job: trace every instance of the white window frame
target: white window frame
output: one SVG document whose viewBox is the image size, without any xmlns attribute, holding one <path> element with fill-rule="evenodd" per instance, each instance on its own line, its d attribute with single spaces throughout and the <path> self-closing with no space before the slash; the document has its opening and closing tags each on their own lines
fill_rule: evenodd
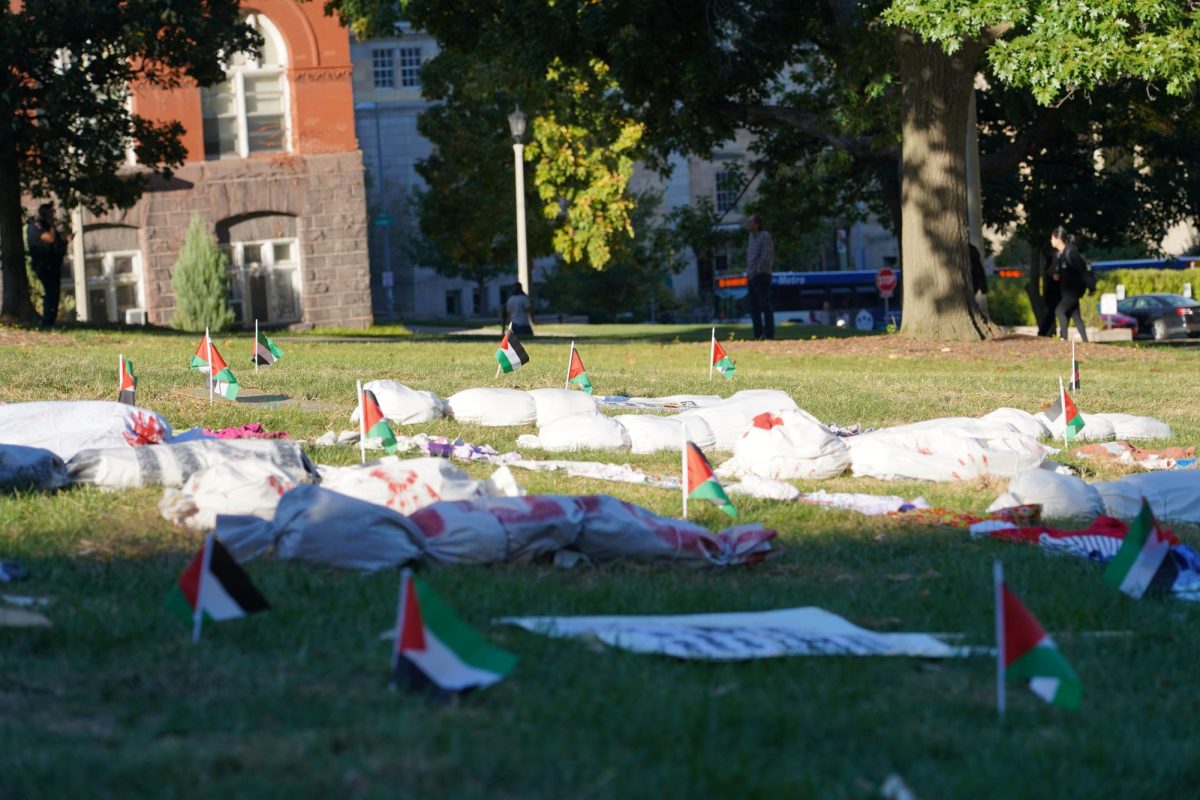
<svg viewBox="0 0 1200 800">
<path fill-rule="evenodd" d="M 287 324 L 301 321 L 304 313 L 302 290 L 301 261 L 299 239 L 291 237 L 231 242 L 228 246 L 230 291 L 230 305 L 236 301 L 241 307 L 241 324 L 245 325 L 253 322 L 255 318 L 270 324 Z M 252 271 L 245 264 L 245 249 L 249 247 L 258 246 L 263 257 L 258 263 L 267 280 L 267 309 L 252 309 L 251 284 Z M 285 275 L 290 278 L 295 302 L 295 315 L 288 317 L 270 317 L 271 298 L 275 295 L 275 282 Z M 289 245 L 292 258 L 283 266 L 279 266 L 275 260 L 275 245 Z"/>
<path fill-rule="evenodd" d="M 132 285 L 136 290 L 136 303 L 132 308 L 145 309 L 145 287 L 142 254 L 137 250 L 120 250 L 97 253 L 86 253 L 84 270 L 85 274 L 87 261 L 99 259 L 103 268 L 101 276 L 90 276 L 86 278 L 85 295 L 88 304 L 87 317 L 90 321 L 95 319 L 91 306 L 91 291 L 98 289 L 104 289 L 106 293 L 106 305 L 109 312 L 107 322 L 122 322 L 123 318 L 117 306 L 117 287 Z M 114 271 L 116 259 L 130 257 L 134 268 L 129 275 L 117 276 Z M 70 279 L 67 275 L 66 264 L 73 264 L 68 257 L 64 262 L 64 270 L 62 284 L 64 294 L 74 293 L 74 273 L 72 267 Z"/>
<path fill-rule="evenodd" d="M 277 64 L 262 65 L 256 57 L 244 56 L 243 63 L 226 66 L 227 81 L 232 89 L 237 131 L 235 152 L 209 154 L 206 150 L 205 158 L 211 160 L 246 158 L 251 155 L 249 148 L 249 119 L 246 109 L 246 97 L 245 84 L 246 78 L 277 77 L 280 85 L 283 148 L 278 151 L 256 151 L 256 153 L 292 152 L 291 86 L 287 78 L 288 54 L 285 42 L 275 25 L 264 14 L 250 13 L 243 19 L 265 38 L 270 40 L 279 56 Z M 202 92 L 211 90 L 205 87 Z"/>
<path fill-rule="evenodd" d="M 372 60 L 372 69 L 373 87 L 377 89 L 396 89 L 396 48 L 384 47 L 386 48 L 373 48 L 371 52 Z"/>
<path fill-rule="evenodd" d="M 717 171 L 714 180 L 714 202 L 716 211 L 721 214 L 736 209 L 740 187 L 732 189 L 727 186 L 723 187 L 722 184 L 733 182 L 735 174 L 727 170 Z"/>
<path fill-rule="evenodd" d="M 395 73 L 399 78 L 400 87 L 407 88 L 421 88 L 421 71 L 424 61 L 422 47 L 401 47 L 396 51 L 394 59 L 394 67 Z"/>
</svg>

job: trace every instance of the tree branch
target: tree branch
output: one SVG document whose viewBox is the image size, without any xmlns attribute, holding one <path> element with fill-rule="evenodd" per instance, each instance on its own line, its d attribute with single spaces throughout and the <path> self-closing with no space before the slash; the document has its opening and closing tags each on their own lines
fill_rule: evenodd
<svg viewBox="0 0 1200 800">
<path fill-rule="evenodd" d="M 1025 158 L 1057 131 L 1065 112 L 1065 106 L 1055 106 L 1044 109 L 1034 121 L 1018 133 L 1010 143 L 991 153 L 980 156 L 980 172 L 983 177 L 992 177 L 1014 171 Z"/>
<path fill-rule="evenodd" d="M 871 159 L 898 159 L 900 151 L 897 146 L 881 146 L 870 137 L 855 137 L 839 136 L 822 124 L 816 115 L 796 107 L 725 102 L 714 104 L 713 111 L 730 120 L 750 125 L 782 125 L 834 148 L 848 153 L 856 157 Z"/>
<path fill-rule="evenodd" d="M 1010 22 L 1005 22 L 990 26 L 982 31 L 980 38 L 985 47 L 987 47 L 1005 36 L 1015 26 Z"/>
</svg>

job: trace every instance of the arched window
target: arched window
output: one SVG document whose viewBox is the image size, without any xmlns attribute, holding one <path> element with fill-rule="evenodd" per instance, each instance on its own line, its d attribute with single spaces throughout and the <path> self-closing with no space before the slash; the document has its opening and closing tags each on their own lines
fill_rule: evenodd
<svg viewBox="0 0 1200 800">
<path fill-rule="evenodd" d="M 205 158 L 212 159 L 245 157 L 253 153 L 286 152 L 289 148 L 289 127 L 286 71 L 287 53 L 283 39 L 276 27 L 263 14 L 251 13 L 244 18 L 263 38 L 264 42 L 260 56 L 252 58 L 243 53 L 234 53 L 227 63 L 227 81 L 201 90 Z"/>
</svg>

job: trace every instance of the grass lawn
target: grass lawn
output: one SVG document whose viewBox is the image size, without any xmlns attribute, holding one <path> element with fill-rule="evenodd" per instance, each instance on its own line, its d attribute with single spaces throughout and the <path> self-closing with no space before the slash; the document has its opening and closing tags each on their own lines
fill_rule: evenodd
<svg viewBox="0 0 1200 800">
<path fill-rule="evenodd" d="M 1101 581 L 1099 569 L 1080 561 L 1045 557 L 1035 548 L 969 540 L 965 533 L 804 506 L 741 500 L 741 518 L 778 529 L 783 550 L 765 564 L 717 572 L 628 564 L 565 571 L 546 565 L 427 569 L 427 580 L 470 622 L 521 659 L 510 679 L 449 706 L 386 691 L 389 646 L 378 637 L 393 622 L 397 573 L 367 575 L 262 558 L 246 566 L 274 610 L 208 629 L 201 647 L 163 607 L 163 598 L 200 540 L 159 517 L 157 488 L 110 493 L 74 487 L 54 494 L 0 496 L 0 558 L 21 560 L 34 578 L 0 592 L 52 596 L 49 630 L 0 629 L 0 798 L 259 797 L 384 798 L 875 797 L 886 776 L 899 773 L 920 797 L 1189 797 L 1200 779 L 1200 737 L 1190 721 L 1200 707 L 1200 610 L 1177 600 L 1126 598 Z M 738 368 L 735 381 L 707 381 L 707 328 L 675 326 L 661 330 L 573 329 L 598 394 L 730 393 L 741 388 L 782 388 L 821 420 L 874 427 L 1011 406 L 1033 411 L 1052 399 L 1070 356 L 1057 342 L 1020 340 L 940 345 L 885 336 L 787 341 L 728 345 Z M 329 412 L 273 411 L 220 401 L 212 406 L 188 394 L 202 382 L 186 368 L 198 336 L 124 331 L 84 331 L 45 335 L 0 331 L 0 400 L 114 399 L 116 353 L 134 359 L 141 401 L 181 428 L 259 422 L 302 439 L 349 427 L 356 379 L 389 378 L 442 395 L 494 382 L 493 340 L 412 334 L 399 341 L 281 339 L 285 360 L 254 376 L 246 334 L 216 340 L 244 386 L 335 404 Z M 1084 707 L 1075 715 L 1047 706 L 1020 685 L 1011 685 L 1008 722 L 996 723 L 992 660 L 789 658 L 734 664 L 684 663 L 489 625 L 500 615 L 686 613 L 817 605 L 874 629 L 960 633 L 968 645 L 992 643 L 991 564 L 1003 557 L 1008 581 L 1050 630 L 1084 682 Z M 1084 346 L 1082 410 L 1152 414 L 1175 427 L 1174 445 L 1200 442 L 1196 351 L 1189 348 Z M 911 485 L 845 477 L 799 487 L 916 496 L 963 511 L 983 510 L 1004 487 L 1004 481 Z M 612 493 L 670 515 L 679 509 L 675 493 L 517 471 L 529 492 Z M 566 343 L 534 339 L 529 367 L 496 383 L 525 389 L 562 384 Z M 420 429 L 510 450 L 522 429 L 485 429 L 443 420 Z M 677 469 L 679 456 L 585 455 L 666 473 Z M 356 451 L 314 449 L 317 461 L 349 463 Z M 720 511 L 697 502 L 699 520 L 715 529 L 725 524 Z M 1077 463 L 1088 479 L 1120 473 Z M 1081 635 L 1098 630 L 1130 633 L 1106 638 Z M 1175 531 L 1196 546 L 1200 532 Z"/>
</svg>

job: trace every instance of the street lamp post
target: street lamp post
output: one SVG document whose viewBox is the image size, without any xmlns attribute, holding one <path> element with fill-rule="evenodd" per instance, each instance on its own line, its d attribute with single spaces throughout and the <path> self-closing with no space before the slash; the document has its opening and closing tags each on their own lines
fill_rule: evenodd
<svg viewBox="0 0 1200 800">
<path fill-rule="evenodd" d="M 524 184 L 523 169 L 523 144 L 526 128 L 526 115 L 518 109 L 508 116 L 509 127 L 514 141 L 516 209 L 517 243 L 517 261 L 518 281 L 526 294 L 530 295 L 530 280 L 527 256 Z"/>
</svg>

